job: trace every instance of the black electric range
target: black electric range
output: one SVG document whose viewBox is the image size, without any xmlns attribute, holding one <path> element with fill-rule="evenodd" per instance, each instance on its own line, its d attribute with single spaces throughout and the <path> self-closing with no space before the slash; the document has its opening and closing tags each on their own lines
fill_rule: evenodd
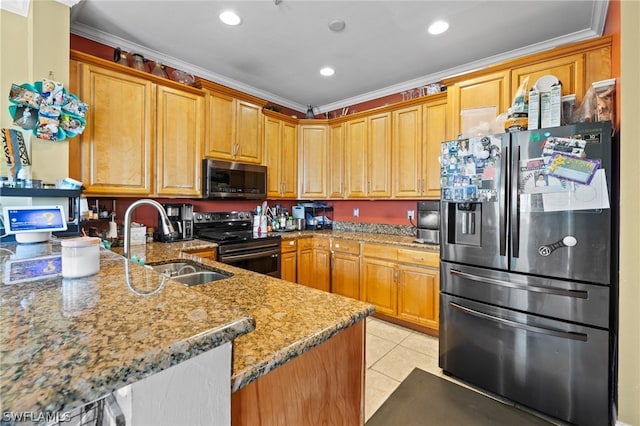
<svg viewBox="0 0 640 426">
<path fill-rule="evenodd" d="M 197 212 L 193 213 L 194 223 L 194 238 L 217 243 L 217 260 L 221 262 L 256 272 L 280 278 L 280 247 L 281 239 L 279 235 L 273 235 L 266 232 L 258 234 L 253 232 L 253 212 L 234 211 L 232 212 Z"/>
</svg>

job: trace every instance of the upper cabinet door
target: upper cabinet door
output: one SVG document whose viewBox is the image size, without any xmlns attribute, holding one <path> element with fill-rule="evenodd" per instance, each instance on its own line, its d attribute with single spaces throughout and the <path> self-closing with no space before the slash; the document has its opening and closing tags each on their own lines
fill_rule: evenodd
<svg viewBox="0 0 640 426">
<path fill-rule="evenodd" d="M 207 111 L 207 133 L 205 151 L 205 156 L 223 159 L 232 160 L 235 143 L 236 103 L 235 98 L 227 95 L 214 92 L 208 92 L 207 99 L 208 106 Z"/>
<path fill-rule="evenodd" d="M 387 112 L 368 117 L 368 148 L 367 152 L 368 162 L 368 197 L 391 197 L 391 114 Z"/>
<path fill-rule="evenodd" d="M 421 196 L 423 162 L 422 113 L 422 105 L 414 105 L 409 107 L 393 111 L 392 121 L 393 125 L 393 136 L 392 140 L 393 152 L 393 196 L 400 198 L 411 198 Z"/>
<path fill-rule="evenodd" d="M 441 99 L 426 103 L 423 108 L 423 115 L 425 159 L 423 164 L 424 174 L 424 180 L 422 186 L 422 195 L 431 198 L 440 198 L 440 188 L 441 166 L 439 161 L 441 154 L 441 143 L 446 140 L 446 126 L 447 100 L 443 96 Z"/>
<path fill-rule="evenodd" d="M 157 95 L 157 131 L 156 144 L 157 156 L 156 179 L 156 191 L 157 195 L 176 196 L 190 196 L 197 197 L 201 195 L 201 167 L 204 119 L 204 101 L 203 96 L 193 94 L 162 86 L 158 86 Z"/>
<path fill-rule="evenodd" d="M 262 108 L 259 106 L 246 101 L 238 100 L 237 103 L 236 115 L 237 119 L 236 126 L 236 137 L 235 141 L 237 146 L 235 150 L 234 157 L 236 161 L 262 164 Z"/>
<path fill-rule="evenodd" d="M 342 123 L 338 123 L 329 125 L 328 150 L 328 198 L 343 198 L 345 195 L 345 158 L 344 135 L 344 127 Z"/>
<path fill-rule="evenodd" d="M 507 69 L 504 70 L 458 82 L 449 87 L 447 91 L 451 126 L 447 135 L 447 139 L 455 139 L 461 131 L 461 110 L 468 109 L 492 106 L 496 106 L 496 115 L 506 112 L 511 103 L 510 94 L 510 71 Z"/>
<path fill-rule="evenodd" d="M 277 199 L 293 199 L 297 198 L 297 165 L 298 161 L 297 156 L 298 131 L 297 124 L 266 115 L 264 115 L 264 163 L 267 167 L 267 197 Z"/>
<path fill-rule="evenodd" d="M 281 176 L 281 162 L 280 135 L 280 120 L 266 116 L 265 118 L 264 137 L 265 148 L 264 163 L 267 167 L 267 196 L 277 198 L 281 195 L 282 185 Z"/>
<path fill-rule="evenodd" d="M 79 97 L 89 105 L 85 130 L 79 138 L 81 165 L 81 179 L 86 189 L 85 195 L 134 195 L 147 196 L 153 192 L 153 178 L 155 134 L 154 118 L 155 92 L 153 83 L 144 79 L 119 73 L 88 64 L 80 64 L 81 70 L 80 74 Z"/>
<path fill-rule="evenodd" d="M 299 129 L 300 139 L 299 145 L 301 150 L 300 157 L 301 163 L 300 168 L 301 188 L 300 197 L 304 199 L 319 199 L 327 197 L 328 168 L 327 159 L 328 152 L 327 145 L 327 125 L 308 125 L 302 124 Z"/>
<path fill-rule="evenodd" d="M 297 198 L 298 190 L 298 132 L 298 128 L 296 124 L 283 121 L 281 129 L 281 153 L 282 159 L 281 161 L 282 197 L 287 198 Z"/>
<path fill-rule="evenodd" d="M 511 75 L 511 93 L 515 94 L 520 84 L 527 76 L 529 77 L 527 90 L 530 90 L 539 78 L 545 75 L 552 75 L 558 78 L 562 84 L 562 95 L 575 94 L 581 98 L 585 91 L 584 84 L 584 54 L 578 54 L 518 68 L 512 70 Z"/>
<path fill-rule="evenodd" d="M 345 141 L 346 177 L 347 197 L 360 198 L 365 198 L 367 195 L 367 169 L 368 165 L 367 158 L 367 122 L 366 118 L 360 118 L 345 122 Z"/>
</svg>

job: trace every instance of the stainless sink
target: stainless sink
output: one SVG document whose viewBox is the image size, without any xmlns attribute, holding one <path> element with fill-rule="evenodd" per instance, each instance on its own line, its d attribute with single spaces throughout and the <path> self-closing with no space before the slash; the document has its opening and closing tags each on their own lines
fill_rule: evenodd
<svg viewBox="0 0 640 426">
<path fill-rule="evenodd" d="M 161 274 L 189 286 L 207 283 L 231 277 L 233 274 L 210 267 L 190 260 L 182 259 L 153 264 L 147 264 L 148 267 Z"/>
<path fill-rule="evenodd" d="M 172 280 L 178 281 L 188 286 L 190 286 L 213 282 L 230 277 L 232 274 L 210 271 L 202 271 L 188 274 L 175 276 L 171 277 Z"/>
</svg>

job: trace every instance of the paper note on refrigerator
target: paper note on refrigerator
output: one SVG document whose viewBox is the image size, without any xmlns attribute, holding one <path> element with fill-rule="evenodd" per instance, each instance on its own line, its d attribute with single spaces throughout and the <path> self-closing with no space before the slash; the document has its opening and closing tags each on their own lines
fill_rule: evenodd
<svg viewBox="0 0 640 426">
<path fill-rule="evenodd" d="M 542 194 L 543 206 L 543 211 L 547 212 L 554 211 L 581 210 L 602 209 L 606 209 L 610 208 L 609 197 L 607 186 L 606 175 L 604 169 L 598 169 L 595 174 L 589 185 L 573 184 L 572 190 L 560 193 L 548 193 Z"/>
</svg>

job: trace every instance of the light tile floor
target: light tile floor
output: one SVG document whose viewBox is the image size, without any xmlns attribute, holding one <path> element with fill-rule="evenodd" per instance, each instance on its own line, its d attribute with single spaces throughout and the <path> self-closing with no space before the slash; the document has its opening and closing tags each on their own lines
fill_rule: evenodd
<svg viewBox="0 0 640 426">
<path fill-rule="evenodd" d="M 438 366 L 438 338 L 368 316 L 366 326 L 366 361 L 367 367 L 365 381 L 365 421 L 369 419 L 391 394 L 409 374 L 416 367 L 440 377 L 479 392 L 479 390 L 444 374 Z M 518 407 L 550 422 L 555 425 L 565 426 L 565 424 L 538 413 L 534 413 L 524 407 Z M 480 392 L 490 397 L 511 405 L 516 405 L 498 396 Z"/>
<path fill-rule="evenodd" d="M 365 382 L 365 419 L 368 420 L 382 404 L 409 374 L 415 366 L 442 377 L 442 371 L 438 366 L 438 338 L 421 333 L 390 323 L 369 317 L 366 326 L 366 362 L 367 366 Z"/>
</svg>

